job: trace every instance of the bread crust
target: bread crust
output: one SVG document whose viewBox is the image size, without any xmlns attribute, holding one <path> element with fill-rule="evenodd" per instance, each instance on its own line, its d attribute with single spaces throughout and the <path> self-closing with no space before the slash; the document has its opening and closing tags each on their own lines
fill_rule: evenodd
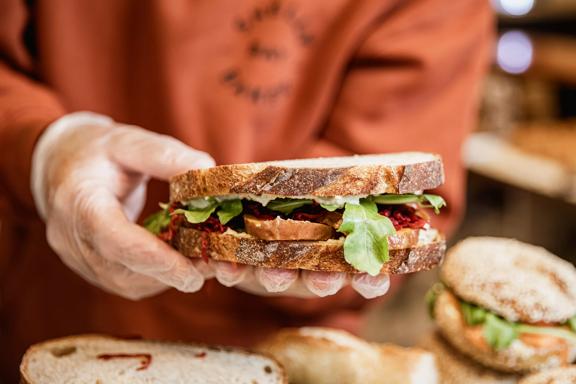
<svg viewBox="0 0 576 384">
<path fill-rule="evenodd" d="M 536 347 L 525 343 L 520 339 L 516 339 L 508 348 L 501 350 L 494 350 L 487 345 L 478 346 L 477 336 L 481 334 L 481 326 L 468 326 L 464 319 L 457 299 L 450 291 L 444 290 L 437 298 L 434 307 L 435 319 L 441 333 L 451 345 L 462 353 L 470 357 L 476 361 L 488 367 L 506 372 L 524 373 L 553 368 L 571 363 L 576 355 L 576 345 L 572 345 L 568 342 L 550 347 Z"/>
<path fill-rule="evenodd" d="M 481 306 L 511 321 L 518 321 L 526 323 L 562 323 L 576 314 L 576 268 L 568 262 L 561 259 L 542 248 L 511 239 L 487 237 L 471 237 L 460 242 L 449 250 L 440 272 L 440 278 L 457 296 L 467 301 Z"/>
<path fill-rule="evenodd" d="M 56 346 L 62 343 L 67 343 L 71 344 L 78 343 L 83 343 L 95 340 L 113 340 L 126 341 L 126 339 L 104 335 L 96 334 L 79 335 L 63 337 L 49 340 L 35 344 L 29 347 L 23 357 L 20 366 L 20 384 L 35 384 L 27 374 L 29 361 L 35 351 Z M 277 366 L 277 373 L 282 375 L 283 384 L 288 384 L 288 378 L 286 373 L 282 366 L 273 356 L 268 353 L 238 348 L 222 346 L 216 346 L 200 343 L 191 343 L 172 341 L 168 342 L 156 340 L 146 340 L 136 340 L 136 342 L 141 341 L 152 344 L 157 343 L 163 345 L 180 345 L 184 346 L 191 345 L 208 349 L 226 351 L 248 355 L 254 355 L 263 356 L 273 361 Z"/>
<path fill-rule="evenodd" d="M 270 241 L 260 240 L 247 235 L 208 233 L 189 228 L 181 227 L 173 240 L 174 247 L 187 257 L 197 258 L 202 256 L 202 244 L 204 240 L 208 256 L 215 260 L 232 262 L 260 267 L 291 269 L 301 269 L 314 271 L 335 272 L 361 273 L 345 260 L 343 249 L 343 240 L 311 241 Z M 402 274 L 432 269 L 442 261 L 446 247 L 445 240 L 440 236 L 430 244 L 424 245 L 418 245 L 409 242 L 414 238 L 410 232 L 405 231 L 406 237 L 397 237 L 391 236 L 389 240 L 390 248 L 389 254 L 391 259 L 384 265 L 381 272 L 389 274 Z"/>
<path fill-rule="evenodd" d="M 264 195 L 293 198 L 376 195 L 386 193 L 411 193 L 435 188 L 444 183 L 444 173 L 441 158 L 437 155 L 431 155 L 430 160 L 406 165 L 362 165 L 339 167 L 300 168 L 283 166 L 281 162 L 271 163 L 256 163 L 224 165 L 206 169 L 192 170 L 172 178 L 170 182 L 170 202 L 179 202 L 207 196 L 220 196 L 234 194 L 245 194 Z"/>
<path fill-rule="evenodd" d="M 438 332 L 433 332 L 425 337 L 419 344 L 419 346 L 433 353 L 436 357 L 440 374 L 440 382 L 444 384 L 461 384 L 465 383 L 484 384 L 516 384 L 519 376 L 511 374 L 499 372 L 483 366 L 451 347 Z"/>
</svg>

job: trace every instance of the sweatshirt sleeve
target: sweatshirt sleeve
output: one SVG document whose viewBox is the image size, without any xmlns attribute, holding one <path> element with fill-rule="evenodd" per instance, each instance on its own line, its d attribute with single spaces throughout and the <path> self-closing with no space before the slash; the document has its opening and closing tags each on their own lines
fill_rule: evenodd
<svg viewBox="0 0 576 384">
<path fill-rule="evenodd" d="M 446 230 L 450 230 L 463 209 L 464 185 L 464 172 L 460 152 L 465 137 L 475 126 L 481 81 L 489 63 L 493 29 L 492 14 L 488 0 L 464 0 L 447 2 L 443 0 L 420 0 L 400 3 L 397 7 L 385 15 L 361 43 L 351 60 L 333 109 L 321 137 L 307 153 L 311 157 L 357 153 L 374 153 L 418 150 L 439 153 L 443 158 L 446 174 L 446 184 L 437 192 L 447 198 L 448 206 L 435 224 Z"/>
<path fill-rule="evenodd" d="M 8 0 L 0 0 L 2 10 L 0 18 L 0 194 L 8 198 L 12 207 L 26 208 L 32 211 L 34 206 L 30 189 L 30 170 L 33 147 L 42 130 L 53 121 L 65 113 L 62 105 L 55 94 L 46 86 L 32 80 L 31 75 L 35 68 L 23 42 L 28 15 L 24 1 Z"/>
</svg>

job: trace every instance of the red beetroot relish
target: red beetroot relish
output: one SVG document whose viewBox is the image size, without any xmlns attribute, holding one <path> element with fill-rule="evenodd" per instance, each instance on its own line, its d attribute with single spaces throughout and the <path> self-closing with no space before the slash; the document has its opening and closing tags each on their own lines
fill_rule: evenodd
<svg viewBox="0 0 576 384">
<path fill-rule="evenodd" d="M 317 222 L 321 222 L 322 217 L 327 213 L 319 204 L 315 203 L 298 208 L 288 215 L 275 211 L 269 209 L 256 202 L 250 201 L 243 201 L 243 214 L 249 214 L 261 220 L 272 220 L 277 217 L 288 218 L 295 220 Z M 419 229 L 424 228 L 427 223 L 426 219 L 418 215 L 416 209 L 407 205 L 379 205 L 379 214 L 388 217 L 393 224 L 396 230 L 408 228 L 413 229 Z M 223 233 L 229 228 L 225 225 L 222 225 L 216 216 L 210 216 L 205 222 L 197 224 L 191 224 L 186 222 L 184 215 L 172 215 L 169 226 L 159 235 L 161 239 L 170 242 L 181 225 L 196 229 L 205 233 Z M 206 251 L 208 244 L 207 236 L 203 236 L 202 242 L 203 258 L 207 258 Z M 172 213 L 175 209 L 183 207 L 178 203 L 170 205 L 169 212 Z"/>
<path fill-rule="evenodd" d="M 417 210 L 411 206 L 403 205 L 381 205 L 379 208 L 379 214 L 388 217 L 393 224 L 396 230 L 405 229 L 403 228 L 419 229 L 423 228 L 427 223 L 426 219 L 417 215 Z"/>
</svg>

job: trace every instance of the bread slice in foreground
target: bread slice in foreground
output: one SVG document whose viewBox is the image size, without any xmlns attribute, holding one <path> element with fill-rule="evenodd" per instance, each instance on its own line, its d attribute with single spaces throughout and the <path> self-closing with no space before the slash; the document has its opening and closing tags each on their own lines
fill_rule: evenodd
<svg viewBox="0 0 576 384">
<path fill-rule="evenodd" d="M 569 367 L 565 367 L 547 370 L 527 376 L 520 381 L 519 384 L 571 384 L 576 383 L 576 366 L 571 366 Z"/>
<path fill-rule="evenodd" d="M 412 193 L 435 188 L 444 183 L 444 174 L 441 157 L 435 154 L 415 152 L 389 154 L 291 160 L 255 163 L 224 165 L 206 169 L 192 170 L 174 177 L 170 181 L 170 201 L 183 201 L 206 196 L 251 195 L 299 198 L 344 196 L 364 196 L 388 193 Z"/>
<path fill-rule="evenodd" d="M 291 384 L 378 384 L 382 383 L 393 384 L 437 384 L 436 364 L 432 354 L 416 348 L 405 348 L 393 345 L 369 343 L 346 332 L 334 329 L 315 327 L 305 327 L 297 329 L 284 329 L 261 344 L 259 350 L 270 354 L 283 364 L 286 369 Z"/>
<path fill-rule="evenodd" d="M 266 356 L 237 349 L 178 343 L 136 340 L 127 340 L 95 335 L 81 335 L 52 340 L 34 345 L 28 349 L 23 358 L 20 369 L 23 383 L 33 384 L 56 383 L 83 384 L 161 383 L 214 384 L 243 383 L 274 384 L 287 383 L 283 368 L 274 360 Z"/>
</svg>

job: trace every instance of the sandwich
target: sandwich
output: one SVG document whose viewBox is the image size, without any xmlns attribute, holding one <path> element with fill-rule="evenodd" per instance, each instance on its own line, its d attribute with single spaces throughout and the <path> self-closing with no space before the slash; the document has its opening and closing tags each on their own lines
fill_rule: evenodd
<svg viewBox="0 0 576 384">
<path fill-rule="evenodd" d="M 51 340 L 31 346 L 23 357 L 20 369 L 22 383 L 31 384 L 74 383 L 110 383 L 125 384 L 164 383 L 214 384 L 235 383 L 288 384 L 283 368 L 271 357 L 234 348 L 209 346 L 204 345 L 138 340 L 129 340 L 97 335 L 81 335 Z"/>
<path fill-rule="evenodd" d="M 476 362 L 467 356 L 462 354 L 447 343 L 441 335 L 436 332 L 433 332 L 425 337 L 421 342 L 419 346 L 433 353 L 437 362 L 440 380 L 441 384 L 460 384 L 464 383 L 485 384 L 517 384 L 519 376 L 515 374 L 500 372 L 486 367 Z"/>
<path fill-rule="evenodd" d="M 572 264 L 557 257 L 542 248 L 510 239 L 485 237 L 464 239 L 450 250 L 440 271 L 441 283 L 432 288 L 428 295 L 431 311 L 441 333 L 451 345 L 464 354 L 489 367 L 503 371 L 523 373 L 562 366 L 571 363 L 576 358 L 576 270 Z"/>
<path fill-rule="evenodd" d="M 441 197 L 423 192 L 440 186 L 444 180 L 442 161 L 438 155 L 414 152 L 408 153 L 294 160 L 217 166 L 212 168 L 192 170 L 172 178 L 170 182 L 170 202 L 144 222 L 145 226 L 187 257 L 210 259 L 268 268 L 298 269 L 315 271 L 381 274 L 398 274 L 430 269 L 442 260 L 445 250 L 445 241 L 442 235 L 430 225 L 429 207 L 437 213 L 445 203 Z"/>
<path fill-rule="evenodd" d="M 576 383 L 576 366 L 570 367 L 563 367 L 532 374 L 525 377 L 518 384 L 571 384 Z"/>
<path fill-rule="evenodd" d="M 284 329 L 269 337 L 259 345 L 258 350 L 274 357 L 285 367 L 290 384 L 378 384 L 382 383 L 393 384 L 434 384 L 439 383 L 435 357 L 427 351 L 417 348 L 407 348 L 389 344 L 370 343 L 344 331 L 319 327 L 304 327 Z"/>
</svg>

